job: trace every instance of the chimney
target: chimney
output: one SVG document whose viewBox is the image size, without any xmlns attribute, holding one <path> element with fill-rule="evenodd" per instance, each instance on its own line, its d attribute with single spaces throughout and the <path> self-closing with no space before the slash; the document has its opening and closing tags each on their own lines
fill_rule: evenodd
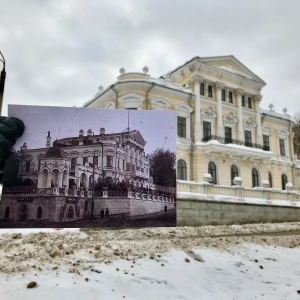
<svg viewBox="0 0 300 300">
<path fill-rule="evenodd" d="M 87 136 L 92 136 L 92 130 L 90 129 L 88 129 L 87 134 Z"/>
<path fill-rule="evenodd" d="M 51 140 L 50 131 L 48 131 L 48 134 L 46 140 L 46 148 L 50 148 L 51 146 Z"/>
<path fill-rule="evenodd" d="M 103 128 L 100 128 L 100 134 L 101 136 L 105 135 L 105 128 L 101 127 Z"/>
<path fill-rule="evenodd" d="M 81 129 L 79 132 L 79 137 L 83 137 L 84 135 L 84 131 Z"/>
</svg>

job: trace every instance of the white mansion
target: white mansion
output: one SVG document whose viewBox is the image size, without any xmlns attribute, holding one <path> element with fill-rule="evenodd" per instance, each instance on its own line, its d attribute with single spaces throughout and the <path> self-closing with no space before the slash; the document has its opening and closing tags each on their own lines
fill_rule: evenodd
<svg viewBox="0 0 300 300">
<path fill-rule="evenodd" d="M 149 75 L 147 66 L 142 72 L 127 72 L 122 68 L 117 81 L 104 90 L 101 85 L 97 94 L 89 101 L 85 103 L 84 107 L 116 109 L 174 110 L 178 113 L 177 131 L 178 135 L 177 144 L 177 179 L 189 182 L 202 182 L 205 173 L 210 173 L 214 184 L 224 186 L 233 186 L 235 177 L 241 178 L 243 187 L 250 188 L 262 186 L 278 189 L 285 189 L 287 183 L 292 184 L 295 190 L 299 191 L 300 183 L 300 161 L 294 156 L 292 127 L 293 123 L 286 110 L 281 114 L 275 112 L 271 105 L 267 111 L 260 108 L 262 97 L 261 90 L 267 84 L 233 56 L 219 56 L 217 57 L 195 57 L 166 74 L 158 78 L 154 78 Z"/>
<path fill-rule="evenodd" d="M 127 182 L 138 188 L 150 188 L 152 181 L 150 178 L 149 163 L 149 158 L 144 151 L 144 147 L 146 143 L 140 132 L 136 130 L 117 133 L 106 134 L 104 128 L 101 128 L 99 134 L 94 135 L 90 128 L 86 133 L 81 129 L 77 137 L 68 137 L 54 141 L 52 147 L 50 133 L 49 131 L 46 140 L 45 148 L 35 149 L 28 149 L 25 144 L 21 149 L 21 158 L 22 164 L 20 171 L 22 178 L 29 178 L 37 182 L 38 189 L 55 187 L 70 189 L 80 189 L 87 190 L 92 187 L 93 177 L 96 183 L 99 179 L 108 183 L 116 183 Z"/>
</svg>

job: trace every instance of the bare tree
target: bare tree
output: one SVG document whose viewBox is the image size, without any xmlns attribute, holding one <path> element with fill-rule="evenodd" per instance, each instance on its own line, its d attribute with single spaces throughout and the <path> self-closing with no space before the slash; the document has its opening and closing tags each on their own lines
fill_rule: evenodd
<svg viewBox="0 0 300 300">
<path fill-rule="evenodd" d="M 294 138 L 293 142 L 294 144 L 294 149 L 295 153 L 299 159 L 300 157 L 300 112 L 299 112 L 294 115 L 294 120 L 295 124 L 293 128 Z"/>
</svg>

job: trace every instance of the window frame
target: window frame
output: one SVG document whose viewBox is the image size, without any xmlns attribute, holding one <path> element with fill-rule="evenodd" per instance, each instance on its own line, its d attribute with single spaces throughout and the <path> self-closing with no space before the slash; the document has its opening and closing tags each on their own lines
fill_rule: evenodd
<svg viewBox="0 0 300 300">
<path fill-rule="evenodd" d="M 217 169 L 215 163 L 211 162 L 209 162 L 208 167 L 208 173 L 211 174 L 212 180 L 212 182 L 213 184 L 217 184 L 218 180 L 217 182 Z"/>
<path fill-rule="evenodd" d="M 187 122 L 186 117 L 178 116 L 177 117 L 177 135 L 182 138 L 186 138 L 187 137 L 187 133 L 186 128 Z M 180 120 L 183 121 L 185 122 L 180 122 Z"/>
</svg>

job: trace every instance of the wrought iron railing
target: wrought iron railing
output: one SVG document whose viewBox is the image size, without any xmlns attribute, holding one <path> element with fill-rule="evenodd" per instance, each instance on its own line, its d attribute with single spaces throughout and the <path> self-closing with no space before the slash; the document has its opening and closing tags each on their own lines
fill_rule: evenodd
<svg viewBox="0 0 300 300">
<path fill-rule="evenodd" d="M 227 137 L 223 137 L 212 135 L 209 136 L 207 136 L 202 139 L 202 142 L 207 142 L 213 140 L 215 140 L 223 144 L 229 144 L 242 145 L 248 147 L 259 149 L 262 149 L 266 151 L 269 151 L 269 149 L 267 150 L 264 148 L 270 148 L 268 147 L 262 147 L 264 146 L 259 144 L 247 142 L 229 138 Z"/>
</svg>

